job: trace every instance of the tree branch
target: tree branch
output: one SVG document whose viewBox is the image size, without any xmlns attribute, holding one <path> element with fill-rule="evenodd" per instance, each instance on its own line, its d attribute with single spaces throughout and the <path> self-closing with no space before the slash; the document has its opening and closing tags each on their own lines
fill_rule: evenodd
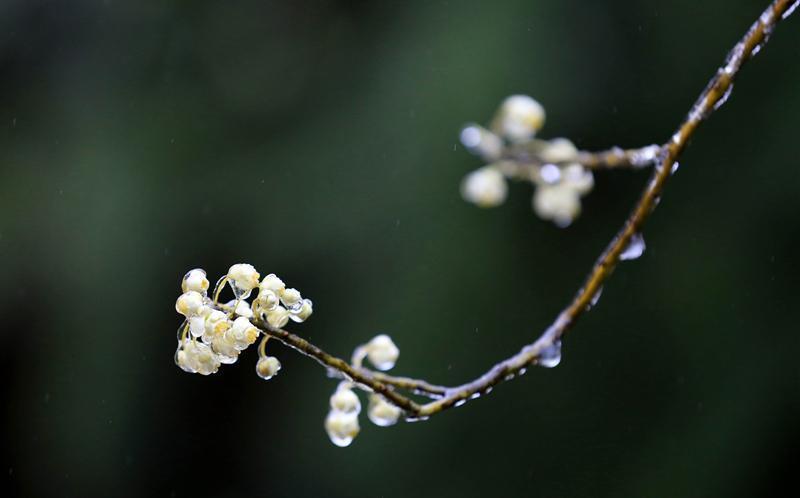
<svg viewBox="0 0 800 498">
<path fill-rule="evenodd" d="M 489 392 L 495 385 L 519 375 L 529 366 L 551 360 L 554 354 L 560 354 L 560 340 L 592 303 L 615 268 L 621 255 L 640 232 L 656 206 L 678 158 L 700 124 L 712 114 L 729 96 L 733 81 L 744 63 L 766 43 L 775 26 L 792 12 L 798 0 L 774 0 L 729 53 L 723 64 L 697 99 L 669 142 L 648 152 L 658 151 L 657 164 L 641 196 L 623 225 L 598 258 L 577 294 L 536 341 L 523 347 L 518 353 L 498 363 L 477 379 L 453 388 L 433 385 L 423 380 L 389 376 L 363 368 L 356 368 L 303 339 L 282 329 L 271 329 L 260 318 L 253 321 L 263 332 L 302 353 L 313 358 L 333 372 L 382 395 L 390 402 L 403 409 L 407 419 L 425 418 Z M 614 167 L 638 164 L 640 159 L 634 155 L 642 153 L 646 148 L 628 151 L 617 149 L 595 154 L 582 152 L 579 162 L 590 167 Z M 437 399 L 422 405 L 397 392 L 398 388 Z"/>
</svg>

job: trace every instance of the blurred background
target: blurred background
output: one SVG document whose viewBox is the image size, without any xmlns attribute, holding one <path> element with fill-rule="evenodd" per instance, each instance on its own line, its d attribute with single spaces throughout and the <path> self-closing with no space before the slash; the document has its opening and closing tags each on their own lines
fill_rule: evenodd
<svg viewBox="0 0 800 498">
<path fill-rule="evenodd" d="M 743 71 L 730 101 L 698 131 L 645 234 L 648 248 L 642 258 L 619 266 L 598 304 L 565 340 L 563 363 L 553 370 L 535 369 L 484 398 L 421 423 L 379 429 L 362 416 L 362 433 L 348 449 L 332 446 L 321 425 L 335 384 L 318 365 L 275 343 L 269 346 L 285 368 L 268 383 L 254 375 L 255 350 L 210 378 L 183 373 L 173 363 L 180 278 L 190 267 L 204 267 L 213 281 L 235 262 L 252 262 L 263 274 L 275 272 L 315 301 L 315 316 L 293 330 L 340 357 L 379 332 L 390 333 L 403 351 L 395 371 L 447 384 L 465 382 L 535 338 L 573 295 L 596 257 L 622 222 L 647 179 L 647 171 L 601 172 L 575 226 L 562 231 L 536 218 L 530 210 L 531 186 L 514 184 L 504 207 L 483 211 L 460 200 L 460 178 L 482 164 L 456 141 L 464 122 L 486 122 L 504 97 L 518 92 L 535 96 L 549 111 L 542 137 L 568 136 L 582 148 L 633 147 L 667 140 L 726 53 L 766 5 L 766 0 L 655 1 L 320 1 L 162 2 L 1 0 L 0 7 L 0 281 L 3 488 L 5 496 L 75 497 L 142 496 L 769 496 L 792 480 L 800 444 L 797 316 L 800 230 L 796 139 L 800 118 L 800 23 L 794 18 L 779 27 L 768 46 Z"/>
</svg>

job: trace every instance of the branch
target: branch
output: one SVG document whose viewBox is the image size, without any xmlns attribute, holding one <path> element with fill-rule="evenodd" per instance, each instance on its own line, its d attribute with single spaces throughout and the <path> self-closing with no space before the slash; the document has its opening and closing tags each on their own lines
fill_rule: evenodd
<svg viewBox="0 0 800 498">
<path fill-rule="evenodd" d="M 635 149 L 624 149 L 617 147 L 604 151 L 595 152 L 583 151 L 577 151 L 575 157 L 563 160 L 549 161 L 536 151 L 524 146 L 512 146 L 500 159 L 509 162 L 503 165 L 506 169 L 505 174 L 510 177 L 529 178 L 529 172 L 533 166 L 541 166 L 547 163 L 552 163 L 561 166 L 572 163 L 578 163 L 589 169 L 595 170 L 633 168 L 634 169 L 643 168 L 652 164 L 657 159 L 660 149 L 659 145 L 651 145 Z"/>
<path fill-rule="evenodd" d="M 641 164 L 645 157 L 658 149 L 657 165 L 643 193 L 621 228 L 598 258 L 577 294 L 536 341 L 523 347 L 520 352 L 498 363 L 480 377 L 468 383 L 452 388 L 433 385 L 423 380 L 385 375 L 364 368 L 356 369 L 343 360 L 332 356 L 305 340 L 284 330 L 271 330 L 262 323 L 255 322 L 264 332 L 342 375 L 386 397 L 388 401 L 402 408 L 408 418 L 425 418 L 489 392 L 493 386 L 519 375 L 530 365 L 552 361 L 554 356 L 560 355 L 560 340 L 592 303 L 613 271 L 621 255 L 640 232 L 656 206 L 678 158 L 700 124 L 725 102 L 732 88 L 733 81 L 746 61 L 763 47 L 777 24 L 791 13 L 798 0 L 774 0 L 729 53 L 722 65 L 697 99 L 669 142 L 660 147 L 625 150 L 617 148 L 598 153 L 581 152 L 578 162 L 592 168 L 634 166 Z M 397 393 L 396 388 L 440 398 L 420 406 L 407 397 Z"/>
<path fill-rule="evenodd" d="M 179 347 L 175 358 L 182 369 L 207 375 L 216 371 L 220 362 L 211 352 L 213 347 L 228 362 L 235 361 L 240 351 L 255 341 L 259 330 L 266 336 L 262 341 L 257 372 L 264 378 L 271 378 L 281 366 L 276 358 L 263 356 L 267 337 L 273 338 L 315 360 L 328 369 L 329 373 L 381 395 L 387 402 L 402 410 L 407 420 L 420 420 L 488 393 L 495 385 L 520 375 L 532 364 L 550 368 L 560 361 L 561 339 L 598 297 L 605 283 L 628 248 L 639 244 L 642 229 L 657 205 L 678 158 L 700 124 L 728 99 L 734 80 L 745 62 L 761 49 L 778 23 L 792 12 L 800 0 L 774 0 L 733 48 L 667 143 L 629 150 L 616 148 L 596 153 L 575 151 L 573 146 L 564 163 L 579 163 L 588 168 L 642 167 L 655 162 L 655 168 L 641 196 L 623 225 L 597 259 L 577 294 L 538 338 L 476 379 L 456 387 L 434 385 L 424 380 L 387 375 L 362 367 L 361 361 L 367 352 L 366 346 L 360 346 L 351 363 L 330 354 L 306 340 L 281 328 L 288 322 L 290 313 L 295 321 L 304 321 L 312 311 L 311 300 L 302 300 L 297 289 L 285 289 L 282 281 L 271 273 L 259 284 L 259 275 L 251 265 L 237 264 L 219 281 L 211 302 L 206 296 L 208 284 L 203 270 L 193 270 L 184 277 L 184 292 L 176 304 L 176 309 L 187 317 L 179 332 Z M 528 148 L 518 143 L 504 152 L 503 175 L 525 174 L 525 168 L 538 168 L 544 164 L 537 148 L 543 145 L 534 143 Z M 337 445 L 347 445 L 358 432 L 358 420 L 339 410 L 330 413 L 325 425 Z M 360 405 L 347 386 L 336 401 L 345 412 L 357 415 Z M 259 296 L 252 303 L 252 325 L 239 310 L 239 306 L 255 287 L 260 287 Z M 219 292 L 226 282 L 231 283 L 236 299 L 227 305 L 218 304 Z M 400 391 L 433 398 L 422 405 Z M 377 420 L 378 425 L 388 425 L 397 419 L 397 409 L 387 405 L 395 412 L 392 417 Z M 211 347 L 196 342 L 196 336 L 210 337 Z M 471 130 L 466 143 L 477 144 L 474 134 L 481 131 Z M 198 318 L 199 310 L 205 307 L 210 314 L 204 319 Z M 278 305 L 278 295 L 271 289 L 279 289 L 281 301 L 289 310 Z M 396 360 L 397 348 L 387 336 L 391 349 Z M 240 318 L 230 322 L 239 313 Z"/>
</svg>

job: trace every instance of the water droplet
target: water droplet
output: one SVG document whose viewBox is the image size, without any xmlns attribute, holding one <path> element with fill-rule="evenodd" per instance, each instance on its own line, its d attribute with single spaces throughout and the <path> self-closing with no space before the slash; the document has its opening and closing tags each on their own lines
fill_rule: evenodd
<svg viewBox="0 0 800 498">
<path fill-rule="evenodd" d="M 537 364 L 546 368 L 552 368 L 558 366 L 561 361 L 561 340 L 556 340 L 553 344 L 549 345 L 540 352 L 537 360 Z"/>
<path fill-rule="evenodd" d="M 639 258 L 644 252 L 646 247 L 644 239 L 642 235 L 636 232 L 632 237 L 625 249 L 618 258 L 622 261 L 633 260 Z"/>
<path fill-rule="evenodd" d="M 408 422 L 419 422 L 428 420 L 429 418 L 428 416 L 425 416 L 421 417 L 407 417 L 405 420 Z"/>
<path fill-rule="evenodd" d="M 463 406 L 466 402 L 466 400 L 464 399 L 460 399 L 454 403 L 454 407 L 458 407 Z"/>
<path fill-rule="evenodd" d="M 729 98 L 733 90 L 733 83 L 731 83 L 725 92 L 720 98 L 714 105 L 713 108 L 715 111 L 725 104 Z"/>
<path fill-rule="evenodd" d="M 597 290 L 592 296 L 590 300 L 590 302 L 587 306 L 586 310 L 590 310 L 596 306 L 601 296 L 603 291 L 603 287 L 602 286 L 597 289 Z"/>
<path fill-rule="evenodd" d="M 800 0 L 797 0 L 782 14 L 782 19 L 785 19 L 791 15 L 796 9 L 800 4 Z"/>
<path fill-rule="evenodd" d="M 673 174 L 677 172 L 680 166 L 678 162 L 676 160 L 671 167 L 671 172 L 669 173 Z"/>
<path fill-rule="evenodd" d="M 481 393 L 480 392 L 476 392 L 471 395 L 470 395 L 469 399 L 472 400 L 477 399 L 481 397 Z"/>
<path fill-rule="evenodd" d="M 660 147 L 657 145 L 651 145 L 634 152 L 631 156 L 631 164 L 635 167 L 643 167 L 652 163 L 656 160 L 657 156 L 660 151 Z"/>
<path fill-rule="evenodd" d="M 539 172 L 542 179 L 545 183 L 550 184 L 554 184 L 558 183 L 561 179 L 561 171 L 559 167 L 553 164 L 546 164 L 541 167 Z"/>
</svg>

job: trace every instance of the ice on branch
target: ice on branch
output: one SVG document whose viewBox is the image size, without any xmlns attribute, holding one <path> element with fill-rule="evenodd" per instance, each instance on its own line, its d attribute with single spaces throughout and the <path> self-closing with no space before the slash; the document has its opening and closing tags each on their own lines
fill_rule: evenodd
<svg viewBox="0 0 800 498">
<path fill-rule="evenodd" d="M 531 183 L 535 189 L 532 203 L 534 212 L 541 218 L 552 222 L 561 228 L 570 225 L 581 212 L 581 197 L 590 192 L 594 184 L 593 173 L 578 162 L 579 152 L 572 142 L 565 138 L 546 140 L 534 138 L 545 122 L 545 110 L 539 103 L 530 97 L 522 95 L 513 95 L 504 100 L 491 122 L 489 130 L 473 123 L 462 130 L 460 138 L 466 148 L 490 163 L 466 175 L 460 187 L 463 199 L 480 207 L 494 207 L 503 203 L 507 195 L 507 179 L 516 179 Z"/>
</svg>

